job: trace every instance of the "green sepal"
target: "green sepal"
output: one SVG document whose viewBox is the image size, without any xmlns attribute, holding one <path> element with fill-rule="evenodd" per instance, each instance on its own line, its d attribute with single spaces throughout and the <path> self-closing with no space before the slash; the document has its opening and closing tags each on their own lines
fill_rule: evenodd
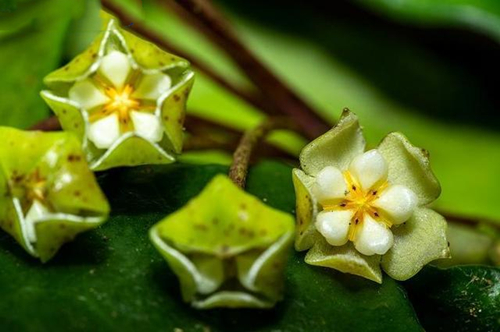
<svg viewBox="0 0 500 332">
<path fill-rule="evenodd" d="M 72 240 L 77 234 L 98 226 L 105 221 L 109 213 L 109 205 L 86 161 L 79 142 L 74 135 L 67 133 L 26 132 L 11 128 L 0 127 L 0 141 L 4 142 L 0 149 L 0 227 L 10 234 L 33 256 L 38 257 L 44 262 L 50 259 L 64 243 Z M 25 216 L 33 202 L 31 185 L 36 178 L 43 196 L 43 205 L 48 209 L 47 213 L 33 221 L 34 239 L 30 239 L 27 230 L 29 226 Z"/>
<path fill-rule="evenodd" d="M 332 129 L 314 140 L 304 147 L 299 157 L 301 168 L 308 175 L 314 176 L 326 166 L 334 166 L 342 170 L 346 169 L 353 158 L 364 152 L 365 146 L 365 140 L 357 116 L 352 112 L 345 110 L 338 122 Z"/>
<path fill-rule="evenodd" d="M 283 279 L 282 274 L 293 238 L 294 228 L 293 218 L 287 214 L 269 207 L 256 198 L 246 193 L 234 184 L 226 176 L 218 175 L 211 181 L 199 195 L 191 200 L 186 206 L 162 220 L 150 230 L 150 236 L 154 245 L 165 258 L 180 281 L 183 299 L 198 308 L 204 309 L 216 307 L 250 307 L 265 308 L 272 307 L 282 297 L 283 287 Z"/>
<path fill-rule="evenodd" d="M 67 131 L 74 133 L 79 139 L 82 143 L 85 139 L 85 131 L 86 127 L 84 118 L 79 108 L 75 104 L 71 103 L 64 99 L 61 99 L 47 91 L 42 91 L 40 95 L 56 115 L 62 127 Z"/>
<path fill-rule="evenodd" d="M 320 236 L 316 229 L 313 221 L 315 220 L 318 212 L 318 206 L 311 192 L 311 188 L 314 183 L 314 178 L 309 176 L 299 169 L 293 169 L 293 181 L 296 197 L 296 225 L 295 248 L 298 251 L 306 250 L 311 248 Z"/>
<path fill-rule="evenodd" d="M 382 283 L 382 273 L 380 267 L 380 255 L 367 256 L 363 255 L 356 250 L 351 242 L 348 243 L 342 246 L 332 246 L 327 243 L 323 237 L 318 237 L 318 239 L 312 248 L 306 253 L 305 262 L 312 265 L 327 267 L 335 269 L 345 273 L 349 273 L 363 277 L 378 283 Z"/>
<path fill-rule="evenodd" d="M 419 205 L 425 205 L 434 201 L 441 194 L 441 188 L 439 183 L 432 171 L 430 165 L 428 152 L 411 144 L 407 138 L 401 133 L 395 132 L 387 135 L 381 142 L 377 148 L 387 162 L 389 170 L 388 175 L 388 181 L 392 184 L 397 184 L 402 185 L 410 189 L 416 194 L 419 199 Z"/>
<path fill-rule="evenodd" d="M 447 223 L 443 217 L 434 211 L 426 208 L 418 208 L 407 222 L 397 227 L 392 228 L 394 236 L 394 246 L 382 257 L 382 266 L 384 270 L 388 275 L 397 280 L 406 280 L 412 277 L 421 270 L 423 266 L 434 260 L 451 257 L 446 236 Z"/>
<path fill-rule="evenodd" d="M 133 166 L 149 164 L 167 164 L 175 162 L 175 157 L 162 149 L 159 144 L 155 144 L 148 141 L 141 137 L 131 134 L 129 135 L 125 135 L 118 141 L 116 143 L 115 147 L 108 149 L 105 153 L 90 164 L 92 170 L 99 171 L 118 166 Z"/>
</svg>

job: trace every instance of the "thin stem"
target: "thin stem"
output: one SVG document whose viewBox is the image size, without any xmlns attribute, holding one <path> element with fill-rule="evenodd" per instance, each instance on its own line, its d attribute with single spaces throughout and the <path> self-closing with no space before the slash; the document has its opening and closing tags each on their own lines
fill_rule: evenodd
<svg viewBox="0 0 500 332">
<path fill-rule="evenodd" d="M 314 139 L 328 130 L 331 126 L 317 112 L 294 92 L 282 81 L 276 76 L 244 45 L 223 15 L 213 6 L 209 0 L 175 0 L 189 15 L 198 22 L 193 25 L 210 38 L 226 52 L 262 93 L 262 94 L 281 114 L 289 116 L 299 125 L 303 134 L 310 139 Z M 175 5 L 170 1 L 157 1 L 158 4 L 171 8 Z M 187 15 L 179 15 L 186 19 Z M 191 23 L 194 21 L 188 18 Z"/>
<path fill-rule="evenodd" d="M 436 211 L 443 216 L 448 222 L 461 224 L 474 227 L 482 224 L 487 225 L 500 230 L 500 221 L 498 221 L 486 218 L 467 216 L 460 215 L 450 212 L 438 210 Z"/>
<path fill-rule="evenodd" d="M 287 118 L 269 118 L 257 126 L 245 132 L 239 143 L 239 144 L 233 155 L 233 161 L 229 171 L 229 178 L 237 185 L 244 189 L 246 181 L 250 159 L 255 148 L 271 131 L 278 129 L 289 129 L 292 124 Z"/>
<path fill-rule="evenodd" d="M 222 87 L 258 109 L 263 109 L 265 104 L 262 98 L 239 87 L 230 82 L 210 68 L 210 66 L 195 58 L 178 48 L 162 35 L 148 28 L 144 25 L 139 23 L 137 19 L 126 12 L 118 5 L 108 0 L 101 0 L 102 6 L 104 8 L 122 22 L 134 22 L 133 26 L 123 28 L 138 34 L 162 48 L 181 57 L 189 60 L 193 67 L 197 68 L 201 72 L 206 75 Z"/>
<path fill-rule="evenodd" d="M 242 135 L 240 131 L 218 123 L 192 115 L 187 115 L 184 124 L 189 135 L 187 137 L 184 143 L 183 147 L 185 151 L 216 150 L 222 150 L 231 153 L 237 148 Z M 296 156 L 289 152 L 264 142 L 258 152 L 257 158 L 266 157 L 271 157 L 280 159 L 292 165 L 297 165 Z M 52 131 L 59 131 L 62 129 L 56 116 L 52 116 L 41 121 L 29 128 L 29 130 Z"/>
</svg>

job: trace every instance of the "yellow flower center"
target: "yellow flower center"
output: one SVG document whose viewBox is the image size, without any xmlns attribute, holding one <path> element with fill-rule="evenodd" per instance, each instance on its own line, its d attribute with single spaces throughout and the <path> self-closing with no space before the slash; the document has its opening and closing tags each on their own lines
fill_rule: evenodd
<svg viewBox="0 0 500 332">
<path fill-rule="evenodd" d="M 348 192 L 345 200 L 343 200 L 340 204 L 330 205 L 324 205 L 322 209 L 331 211 L 334 210 L 353 210 L 354 214 L 349 227 L 348 239 L 351 241 L 355 241 L 357 232 L 363 221 L 365 215 L 370 215 L 375 220 L 382 223 L 388 228 L 392 227 L 392 223 L 380 215 L 377 208 L 372 205 L 375 200 L 379 198 L 381 193 L 388 187 L 388 182 L 386 181 L 372 189 L 367 191 L 363 190 L 356 180 L 352 176 L 349 171 L 344 172 L 344 177 L 348 188 Z"/>
</svg>

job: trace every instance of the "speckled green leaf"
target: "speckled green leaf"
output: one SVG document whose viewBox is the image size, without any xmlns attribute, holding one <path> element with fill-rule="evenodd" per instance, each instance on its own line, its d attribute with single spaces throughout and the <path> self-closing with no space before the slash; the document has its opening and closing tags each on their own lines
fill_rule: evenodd
<svg viewBox="0 0 500 332">
<path fill-rule="evenodd" d="M 199 193 L 216 174 L 226 172 L 227 168 L 220 166 L 193 166 L 178 164 L 176 165 L 117 169 L 99 174 L 101 185 L 111 200 L 112 218 L 99 229 L 80 235 L 42 268 L 36 264 L 5 234 L 0 234 L 0 295 L 0 325 L 7 330 L 35 331 L 42 329 L 54 331 L 83 331 L 96 328 L 100 331 L 173 331 L 177 328 L 187 332 L 208 329 L 213 332 L 224 331 L 246 332 L 257 331 L 269 332 L 278 330 L 302 332 L 369 331 L 422 331 L 402 287 L 388 277 L 379 285 L 369 281 L 305 264 L 301 253 L 294 253 L 285 268 L 285 298 L 272 310 L 223 309 L 199 311 L 182 302 L 177 278 L 148 239 L 148 231 L 158 220 L 179 209 Z M 275 162 L 265 162 L 252 169 L 248 181 L 248 191 L 268 204 L 289 214 L 293 211 L 295 202 L 290 174 L 291 168 Z"/>
<path fill-rule="evenodd" d="M 427 204 L 435 200 L 441 194 L 441 188 L 439 183 L 432 171 L 430 165 L 428 152 L 424 149 L 413 146 L 405 136 L 400 133 L 391 133 L 385 137 L 379 145 L 378 149 L 388 163 L 389 170 L 388 179 L 391 183 L 404 185 L 416 193 L 422 205 Z"/>
<path fill-rule="evenodd" d="M 446 235 L 446 230 L 447 226 L 446 221 L 441 215 L 432 210 L 424 208 L 420 208 L 415 211 L 413 216 L 405 223 L 393 229 L 394 239 L 394 245 L 382 258 L 382 266 L 385 272 L 394 279 L 401 280 L 405 280 L 414 276 L 425 265 L 434 260 L 449 257 L 450 253 L 448 246 Z"/>
<path fill-rule="evenodd" d="M 430 332 L 439 331 L 455 331 L 459 332 L 482 331 L 500 331 L 500 325 L 499 315 L 500 309 L 500 268 L 469 265 L 471 266 L 460 266 L 444 269 L 427 267 L 414 278 L 404 283 L 421 321 L 426 330 Z"/>
<path fill-rule="evenodd" d="M 152 228 L 150 233 L 152 241 L 179 276 L 184 300 L 199 308 L 228 307 L 251 307 L 264 308 L 273 306 L 282 296 L 283 283 L 281 274 L 286 262 L 293 236 L 294 222 L 292 216 L 266 206 L 261 201 L 246 193 L 225 176 L 220 175 L 214 178 L 199 195 L 178 211 L 167 217 Z"/>
<path fill-rule="evenodd" d="M 308 174 L 314 176 L 326 166 L 334 166 L 342 170 L 346 169 L 349 164 L 354 157 L 364 152 L 365 146 L 365 141 L 356 115 L 349 111 L 344 111 L 336 126 L 329 131 L 308 144 L 302 151 L 300 155 L 300 160 L 301 168 Z"/>
<path fill-rule="evenodd" d="M 109 206 L 85 160 L 78 140 L 72 134 L 62 133 L 25 132 L 10 128 L 0 127 L 0 141 L 4 142 L 0 149 L 0 178 L 2 182 L 0 196 L 0 227 L 11 235 L 25 248 L 27 252 L 45 262 L 53 256 L 63 244 L 72 240 L 77 234 L 98 226 L 104 222 L 109 212 Z M 27 217 L 36 201 L 46 207 L 47 211 L 34 219 Z"/>
</svg>

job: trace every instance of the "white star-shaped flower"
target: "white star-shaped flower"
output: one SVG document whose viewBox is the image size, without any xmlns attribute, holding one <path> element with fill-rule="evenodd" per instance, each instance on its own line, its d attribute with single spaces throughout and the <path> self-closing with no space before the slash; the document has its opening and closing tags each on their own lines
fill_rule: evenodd
<svg viewBox="0 0 500 332">
<path fill-rule="evenodd" d="M 390 229 L 393 225 L 398 225 L 408 220 L 411 216 L 417 204 L 417 197 L 413 191 L 402 185 L 392 185 L 387 181 L 388 167 L 382 155 L 375 149 L 366 152 L 354 158 L 347 169 L 343 171 L 333 166 L 328 166 L 322 169 L 317 175 L 313 190 L 318 202 L 324 210 L 318 213 L 315 225 L 317 230 L 322 234 L 330 245 L 340 246 L 352 241 L 359 252 L 365 255 L 384 254 L 393 246 L 393 235 Z"/>
<path fill-rule="evenodd" d="M 74 132 L 81 141 L 88 160 L 93 170 L 101 170 L 119 166 L 171 163 L 182 150 L 185 104 L 193 82 L 194 75 L 187 61 L 161 50 L 153 44 L 141 39 L 120 27 L 115 18 L 109 18 L 105 30 L 86 51 L 74 58 L 70 63 L 48 75 L 44 81 L 50 89 L 42 91 L 41 95 L 56 114 L 64 130 Z"/>
</svg>

